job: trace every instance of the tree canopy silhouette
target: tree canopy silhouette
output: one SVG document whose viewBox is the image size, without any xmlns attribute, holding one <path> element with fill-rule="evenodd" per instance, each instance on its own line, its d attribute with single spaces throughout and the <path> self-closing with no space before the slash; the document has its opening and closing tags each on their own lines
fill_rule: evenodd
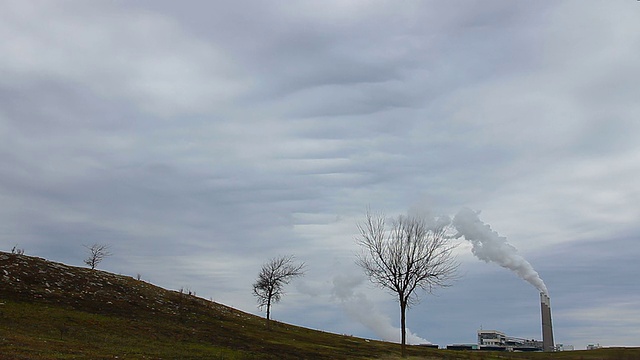
<svg viewBox="0 0 640 360">
<path fill-rule="evenodd" d="M 388 228 L 384 215 L 373 215 L 367 211 L 365 222 L 358 224 L 360 234 L 357 240 L 362 252 L 356 261 L 373 283 L 397 296 L 399 302 L 401 315 L 401 337 L 402 355 L 406 357 L 406 309 L 420 300 L 416 290 L 423 290 L 431 294 L 434 288 L 450 286 L 457 273 L 458 263 L 452 252 L 455 246 L 451 244 L 446 234 L 450 221 L 437 221 L 430 223 L 425 218 L 406 216 L 399 216 L 392 220 Z"/>
<path fill-rule="evenodd" d="M 260 308 L 266 308 L 266 318 L 268 323 L 270 319 L 271 310 L 271 306 L 275 303 L 279 302 L 284 292 L 284 285 L 288 284 L 292 278 L 304 275 L 305 263 L 296 263 L 292 255 L 286 256 L 279 256 L 271 259 L 264 264 L 259 272 L 257 280 L 253 285 L 253 293 L 257 298 L 258 304 Z"/>
</svg>

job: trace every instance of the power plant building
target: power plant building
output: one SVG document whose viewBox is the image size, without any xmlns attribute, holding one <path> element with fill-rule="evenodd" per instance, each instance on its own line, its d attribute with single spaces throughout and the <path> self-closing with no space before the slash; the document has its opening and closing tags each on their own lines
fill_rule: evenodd
<svg viewBox="0 0 640 360">
<path fill-rule="evenodd" d="M 494 330 L 478 330 L 477 334 L 478 338 L 478 345 L 483 346 L 505 346 L 506 342 L 506 335 L 502 332 Z"/>
<path fill-rule="evenodd" d="M 546 293 L 540 292 L 541 312 L 542 334 L 542 341 L 533 339 L 527 339 L 509 336 L 503 332 L 495 330 L 484 330 L 482 329 L 477 331 L 477 344 L 460 344 L 448 345 L 446 349 L 463 350 L 479 350 L 502 351 L 543 351 L 547 352 L 569 350 L 573 350 L 573 346 L 564 346 L 560 343 L 557 349 L 554 343 L 551 313 L 550 298 Z"/>
<path fill-rule="evenodd" d="M 543 342 L 535 339 L 527 339 L 509 336 L 502 332 L 495 330 L 478 330 L 477 334 L 478 336 L 478 345 L 480 349 L 491 350 L 516 351 L 543 351 Z"/>
<path fill-rule="evenodd" d="M 542 333 L 542 341 L 531 339 L 527 339 L 509 336 L 500 331 L 494 330 L 478 330 L 477 335 L 479 349 L 490 350 L 515 351 L 555 351 L 551 314 L 550 301 L 549 296 L 544 293 L 540 293 L 541 307 Z"/>
</svg>

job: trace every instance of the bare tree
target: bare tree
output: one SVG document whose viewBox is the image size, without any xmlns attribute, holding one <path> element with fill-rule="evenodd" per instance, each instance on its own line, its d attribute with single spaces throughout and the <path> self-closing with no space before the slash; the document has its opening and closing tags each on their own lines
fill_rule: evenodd
<svg viewBox="0 0 640 360">
<path fill-rule="evenodd" d="M 104 244 L 98 244 L 96 243 L 90 246 L 84 245 L 83 246 L 88 249 L 89 253 L 88 257 L 83 262 L 90 267 L 93 271 L 97 265 L 105 258 L 113 254 L 109 251 L 109 246 Z"/>
<path fill-rule="evenodd" d="M 275 303 L 279 302 L 284 292 L 284 285 L 288 284 L 292 278 L 304 275 L 305 263 L 295 263 L 293 255 L 287 256 L 279 256 L 271 259 L 263 265 L 256 281 L 253 285 L 253 294 L 257 297 L 257 301 L 260 308 L 266 308 L 266 314 L 267 324 L 269 324 L 271 306 Z"/>
<path fill-rule="evenodd" d="M 368 211 L 364 222 L 358 225 L 360 236 L 356 239 L 362 251 L 357 260 L 357 264 L 361 267 L 372 282 L 382 288 L 388 290 L 397 297 L 400 306 L 401 324 L 401 342 L 402 356 L 406 357 L 406 310 L 419 300 L 416 290 L 420 289 L 432 294 L 434 288 L 450 286 L 452 281 L 456 278 L 458 263 L 451 251 L 456 247 L 450 243 L 447 235 L 448 223 L 442 222 L 438 225 L 430 225 L 424 218 L 404 216 L 400 216 L 392 220 L 388 230 L 384 215 L 373 215 Z"/>
</svg>

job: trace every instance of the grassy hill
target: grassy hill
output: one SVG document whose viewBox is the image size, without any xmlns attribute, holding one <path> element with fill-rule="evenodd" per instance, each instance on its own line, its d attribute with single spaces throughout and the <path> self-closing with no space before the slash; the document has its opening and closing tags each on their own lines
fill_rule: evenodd
<svg viewBox="0 0 640 360">
<path fill-rule="evenodd" d="M 376 359 L 399 359 L 399 345 L 316 331 L 272 321 L 270 328 L 266 327 L 264 319 L 235 309 L 180 292 L 166 290 L 134 278 L 52 262 L 39 258 L 0 252 L 0 359 Z M 606 349 L 602 351 L 584 351 L 561 354 L 521 354 L 462 352 L 431 349 L 414 346 L 409 348 L 410 357 L 417 359 L 640 359 L 640 349 Z"/>
</svg>

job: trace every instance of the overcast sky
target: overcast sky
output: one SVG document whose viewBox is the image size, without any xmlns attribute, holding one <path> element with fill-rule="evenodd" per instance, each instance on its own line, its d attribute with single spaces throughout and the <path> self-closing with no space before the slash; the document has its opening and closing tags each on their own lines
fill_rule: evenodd
<svg viewBox="0 0 640 360">
<path fill-rule="evenodd" d="M 368 207 L 395 216 L 409 211 L 453 216 L 464 206 L 480 212 L 479 217 L 520 251 L 545 282 L 550 292 L 556 342 L 583 348 L 590 343 L 640 346 L 640 287 L 637 276 L 640 241 L 640 4 L 636 1 L 232 1 L 0 1 L 0 246 L 6 252 L 16 244 L 28 254 L 80 266 L 88 243 L 109 243 L 113 255 L 98 266 L 105 270 L 141 278 L 169 289 L 189 288 L 201 296 L 262 316 L 250 291 L 262 263 L 274 255 L 291 254 L 307 264 L 307 275 L 291 283 L 283 300 L 272 309 L 275 319 L 322 330 L 373 338 L 390 338 L 399 324 L 399 310 L 393 296 L 370 285 L 355 264 L 357 225 Z M 501 330 L 512 336 L 541 339 L 539 291 L 505 268 L 476 259 L 463 237 L 457 250 L 462 276 L 451 288 L 442 289 L 409 310 L 407 323 L 415 342 L 475 343 L 478 328 Z"/>
</svg>

